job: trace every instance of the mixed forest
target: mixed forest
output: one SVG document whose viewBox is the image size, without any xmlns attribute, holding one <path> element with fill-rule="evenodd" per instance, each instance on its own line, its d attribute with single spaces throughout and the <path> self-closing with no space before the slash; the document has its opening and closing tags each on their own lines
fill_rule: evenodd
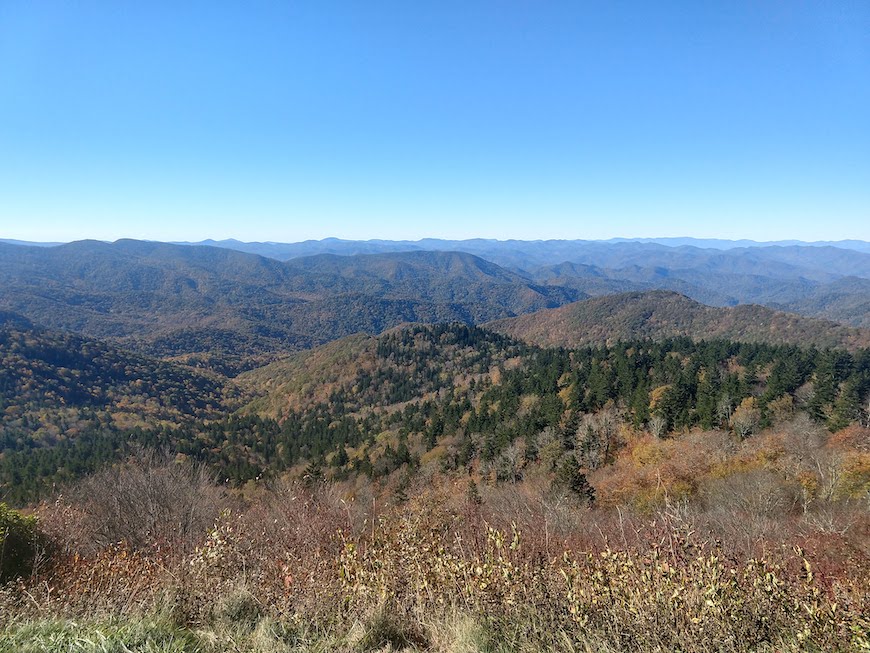
<svg viewBox="0 0 870 653">
<path fill-rule="evenodd" d="M 0 264 L 0 432 L 0 611 L 11 616 L 0 630 L 0 650 L 282 651 L 286 650 L 861 651 L 870 646 L 870 342 L 860 310 L 847 324 L 760 306 L 708 306 L 672 290 L 630 287 L 601 250 L 590 248 L 555 272 L 523 269 L 514 252 L 501 250 L 500 265 L 468 252 L 328 253 L 283 261 L 223 248 L 125 241 L 42 248 L 4 244 Z M 778 274 L 814 259 L 782 251 L 725 257 L 678 250 L 676 260 L 735 270 L 735 261 L 760 260 Z M 819 249 L 814 289 L 836 282 L 837 271 L 866 275 L 867 252 Z M 752 283 L 784 298 L 789 283 L 752 277 Z"/>
</svg>

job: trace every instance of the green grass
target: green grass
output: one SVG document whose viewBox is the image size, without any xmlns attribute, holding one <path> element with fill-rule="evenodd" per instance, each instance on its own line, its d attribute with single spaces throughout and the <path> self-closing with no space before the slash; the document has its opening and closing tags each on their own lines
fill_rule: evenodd
<svg viewBox="0 0 870 653">
<path fill-rule="evenodd" d="M 143 618 L 120 621 L 112 620 L 101 622 L 84 622 L 68 620 L 48 620 L 13 622 L 0 631 L 0 653 L 174 653 L 204 653 L 210 650 L 193 632 L 179 628 L 163 620 Z"/>
<path fill-rule="evenodd" d="M 361 648 L 344 640 L 334 640 L 325 636 L 310 640 L 301 638 L 291 629 L 268 617 L 261 618 L 254 625 L 246 624 L 241 627 L 216 627 L 202 630 L 180 627 L 161 616 L 143 617 L 134 616 L 123 619 L 113 618 L 101 620 L 57 619 L 17 620 L 0 627 L 0 653 L 277 653 L 329 653 L 342 651 L 355 652 Z"/>
</svg>

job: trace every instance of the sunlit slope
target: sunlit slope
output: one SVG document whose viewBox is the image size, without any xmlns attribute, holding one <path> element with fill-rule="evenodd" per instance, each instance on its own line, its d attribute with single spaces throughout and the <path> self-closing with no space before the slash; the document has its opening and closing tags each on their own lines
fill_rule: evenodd
<svg viewBox="0 0 870 653">
<path fill-rule="evenodd" d="M 727 308 L 717 308 L 706 306 L 677 293 L 665 291 L 625 293 L 595 298 L 570 304 L 559 308 L 492 322 L 486 327 L 537 345 L 568 347 L 640 339 L 661 339 L 686 336 L 696 340 L 713 339 L 774 344 L 795 344 L 804 346 L 857 348 L 870 346 L 870 331 L 843 326 L 824 320 L 804 317 L 755 305 L 743 305 Z"/>
</svg>

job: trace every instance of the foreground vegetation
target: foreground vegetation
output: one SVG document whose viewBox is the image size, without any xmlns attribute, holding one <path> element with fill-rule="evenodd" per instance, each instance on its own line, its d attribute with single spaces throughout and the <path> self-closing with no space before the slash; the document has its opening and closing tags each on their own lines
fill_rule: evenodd
<svg viewBox="0 0 870 653">
<path fill-rule="evenodd" d="M 77 494 L 38 508 L 39 533 L 31 573 L 8 584 L 0 596 L 5 625 L 0 636 L 0 650 L 149 651 L 433 650 L 438 651 L 861 651 L 870 646 L 870 563 L 860 541 L 868 526 L 866 506 L 848 516 L 852 520 L 842 532 L 822 529 L 808 517 L 783 515 L 769 521 L 779 527 L 751 541 L 720 526 L 721 516 L 692 503 L 663 501 L 657 510 L 645 513 L 589 508 L 572 492 L 539 494 L 531 483 L 496 486 L 434 474 L 423 484 L 408 488 L 403 501 L 349 493 L 348 487 L 321 482 L 276 481 L 242 496 L 212 482 L 203 469 L 144 452 L 124 465 L 89 478 Z M 832 523 L 844 523 L 848 506 L 840 505 Z M 752 516 L 746 508 L 731 515 L 735 521 Z"/>
</svg>

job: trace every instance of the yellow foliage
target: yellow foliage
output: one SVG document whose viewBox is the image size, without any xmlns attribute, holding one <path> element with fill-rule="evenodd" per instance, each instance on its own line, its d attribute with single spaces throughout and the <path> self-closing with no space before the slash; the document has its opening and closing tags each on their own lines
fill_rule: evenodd
<svg viewBox="0 0 870 653">
<path fill-rule="evenodd" d="M 518 411 L 518 416 L 522 417 L 522 416 L 526 415 L 540 402 L 540 398 L 534 394 L 529 394 L 521 396 L 520 405 Z"/>
<path fill-rule="evenodd" d="M 835 498 L 864 498 L 870 496 L 870 453 L 851 452 L 845 455 L 842 466 L 842 474 L 835 492 Z"/>
<path fill-rule="evenodd" d="M 736 473 L 743 473 L 758 469 L 775 468 L 785 452 L 783 438 L 779 435 L 761 435 L 750 439 L 745 442 L 742 449 L 735 455 L 731 456 L 715 465 L 711 468 L 711 476 L 715 478 L 723 478 Z"/>
<path fill-rule="evenodd" d="M 659 403 L 660 403 L 664 396 L 671 387 L 671 384 L 655 387 L 650 393 L 650 401 L 649 408 L 651 411 L 655 410 Z"/>
<path fill-rule="evenodd" d="M 784 422 L 791 418 L 794 414 L 794 400 L 791 395 L 785 394 L 769 402 L 768 406 L 768 410 L 774 422 L 779 423 Z"/>
<path fill-rule="evenodd" d="M 668 458 L 668 454 L 666 444 L 653 438 L 647 437 L 642 439 L 633 447 L 631 455 L 635 464 L 639 466 L 644 466 L 657 465 Z"/>
<path fill-rule="evenodd" d="M 443 459 L 447 454 L 447 447 L 443 444 L 438 444 L 437 446 L 421 455 L 420 460 L 421 465 L 425 465 L 437 462 Z"/>
</svg>

